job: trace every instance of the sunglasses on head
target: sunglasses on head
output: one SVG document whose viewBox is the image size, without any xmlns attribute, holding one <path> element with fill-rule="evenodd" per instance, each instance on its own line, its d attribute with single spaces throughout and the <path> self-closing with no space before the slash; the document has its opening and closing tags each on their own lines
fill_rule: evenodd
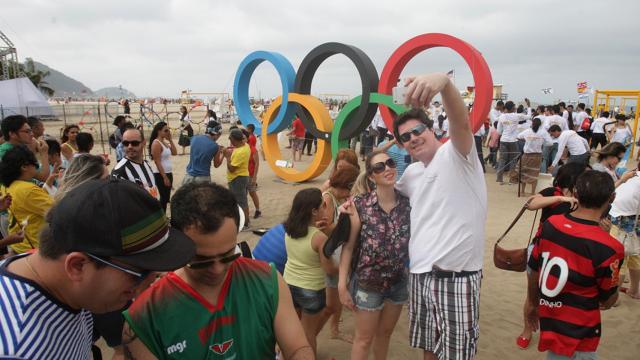
<svg viewBox="0 0 640 360">
<path fill-rule="evenodd" d="M 131 141 L 123 140 L 122 143 L 124 147 L 128 147 L 130 145 L 136 147 L 140 145 L 141 143 L 141 141 L 135 140 Z"/>
<path fill-rule="evenodd" d="M 395 162 L 391 157 L 384 162 L 378 162 L 372 165 L 371 167 L 372 173 L 378 174 L 382 173 L 385 169 L 387 166 L 391 169 L 396 169 L 396 164 Z"/>
<path fill-rule="evenodd" d="M 406 132 L 399 135 L 399 139 L 401 143 L 405 143 L 411 140 L 411 135 L 420 136 L 427 128 L 428 127 L 424 124 L 420 124 Z"/>
<path fill-rule="evenodd" d="M 187 264 L 186 266 L 191 269 L 195 270 L 199 270 L 207 268 L 211 266 L 216 262 L 219 262 L 223 264 L 227 264 L 232 262 L 239 258 L 242 255 L 237 246 L 234 246 L 234 248 L 227 252 L 235 251 L 233 254 L 229 255 L 212 258 L 206 260 L 196 261 Z"/>
<path fill-rule="evenodd" d="M 141 282 L 149 276 L 153 271 L 146 270 L 142 271 L 135 271 L 121 266 L 113 263 L 101 257 L 88 253 L 86 253 L 87 256 L 96 261 L 124 272 L 130 275 L 135 278 L 137 283 Z"/>
</svg>

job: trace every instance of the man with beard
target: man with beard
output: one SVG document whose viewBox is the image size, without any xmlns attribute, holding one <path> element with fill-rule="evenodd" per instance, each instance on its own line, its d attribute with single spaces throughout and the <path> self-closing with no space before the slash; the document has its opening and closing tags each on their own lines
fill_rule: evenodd
<svg viewBox="0 0 640 360">
<path fill-rule="evenodd" d="M 143 151 L 145 143 L 142 132 L 136 129 L 128 129 L 123 134 L 122 144 L 125 151 L 125 157 L 117 163 L 112 172 L 114 176 L 128 180 L 135 183 L 143 188 L 151 194 L 154 198 L 159 199 L 159 192 L 156 186 L 152 169 L 148 163 L 143 157 Z"/>
</svg>

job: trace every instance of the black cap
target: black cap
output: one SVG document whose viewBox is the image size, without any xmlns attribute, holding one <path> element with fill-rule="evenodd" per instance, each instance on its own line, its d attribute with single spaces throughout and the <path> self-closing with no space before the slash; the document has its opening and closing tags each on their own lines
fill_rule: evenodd
<svg viewBox="0 0 640 360">
<path fill-rule="evenodd" d="M 102 180 L 93 180 L 81 185 L 70 192 L 52 209 L 50 225 L 54 241 L 61 243 L 68 252 L 76 251 L 89 253 L 98 256 L 116 259 L 144 270 L 159 271 L 170 271 L 180 268 L 190 261 L 195 254 L 195 246 L 192 240 L 180 231 L 170 227 L 169 222 L 163 211 L 159 202 L 138 185 L 123 179 L 110 178 Z"/>
<path fill-rule="evenodd" d="M 205 132 L 208 134 L 214 134 L 216 135 L 221 133 L 222 129 L 222 126 L 216 121 L 212 120 L 207 123 L 207 127 Z"/>
<path fill-rule="evenodd" d="M 229 135 L 231 139 L 238 141 L 240 141 L 244 139 L 244 135 L 242 131 L 240 129 L 236 128 L 231 130 Z"/>
</svg>

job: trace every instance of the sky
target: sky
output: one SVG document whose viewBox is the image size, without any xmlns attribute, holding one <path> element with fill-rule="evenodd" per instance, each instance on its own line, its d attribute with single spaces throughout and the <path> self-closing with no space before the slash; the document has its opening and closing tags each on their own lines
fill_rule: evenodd
<svg viewBox="0 0 640 360">
<path fill-rule="evenodd" d="M 325 0 L 321 1 L 195 0 L 114 0 L 104 1 L 82 0 L 0 0 L 0 28 L 16 45 L 20 60 L 30 57 L 82 82 L 93 90 L 109 86 L 121 86 L 140 96 L 162 96 L 178 98 L 181 90 L 190 89 L 195 92 L 233 92 L 233 80 L 238 66 L 244 57 L 256 50 L 274 51 L 284 55 L 296 70 L 306 53 L 324 42 L 340 42 L 358 47 L 369 56 L 380 74 L 391 53 L 409 38 L 426 33 L 443 33 L 455 36 L 471 44 L 482 53 L 491 70 L 494 83 L 502 83 L 511 100 L 521 100 L 525 97 L 541 103 L 577 99 L 576 82 L 586 81 L 594 89 L 640 89 L 640 43 L 636 40 L 640 27 L 640 2 L 636 0 L 606 1 L 584 1 L 414 0 L 375 1 Z M 359 95 L 361 86 L 357 71 L 346 57 L 335 54 L 321 65 L 313 81 L 312 94 Z M 462 58 L 449 48 L 434 48 L 419 54 L 409 62 L 400 77 L 424 73 L 455 71 L 455 84 L 462 89 L 473 84 L 471 72 Z M 264 62 L 256 70 L 250 83 L 250 95 L 267 98 L 281 95 L 280 82 L 274 67 Z M 554 95 L 544 95 L 541 88 L 554 88 Z"/>
</svg>

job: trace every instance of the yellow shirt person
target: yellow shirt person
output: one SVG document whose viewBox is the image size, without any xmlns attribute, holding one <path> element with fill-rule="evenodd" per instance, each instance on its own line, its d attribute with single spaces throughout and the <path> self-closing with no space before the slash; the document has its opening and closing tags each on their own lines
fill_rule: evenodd
<svg viewBox="0 0 640 360">
<path fill-rule="evenodd" d="M 234 171 L 227 170 L 227 178 L 228 182 L 233 181 L 236 177 L 241 176 L 249 176 L 248 166 L 250 158 L 250 149 L 249 145 L 245 143 L 244 145 L 234 149 L 229 159 L 230 165 L 234 167 Z"/>
<path fill-rule="evenodd" d="M 30 181 L 20 180 L 15 180 L 6 189 L 13 199 L 9 211 L 9 233 L 12 234 L 19 232 L 26 223 L 24 237 L 24 241 L 9 246 L 15 253 L 20 254 L 39 247 L 39 234 L 43 225 L 46 212 L 50 209 L 53 204 L 53 200 L 47 192 Z"/>
</svg>

